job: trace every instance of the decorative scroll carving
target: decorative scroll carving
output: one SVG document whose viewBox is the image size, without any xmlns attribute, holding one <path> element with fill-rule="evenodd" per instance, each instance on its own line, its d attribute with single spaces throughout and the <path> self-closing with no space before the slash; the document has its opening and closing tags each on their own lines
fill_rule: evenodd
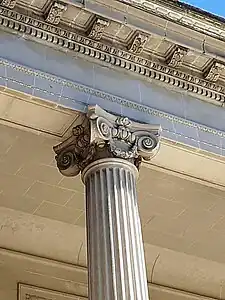
<svg viewBox="0 0 225 300">
<path fill-rule="evenodd" d="M 93 25 L 88 35 L 88 37 L 93 38 L 91 39 L 99 40 L 101 39 L 104 32 L 105 28 L 109 26 L 109 21 L 103 20 L 98 18 Z"/>
<path fill-rule="evenodd" d="M 113 157 L 125 159 L 131 161 L 138 167 L 142 159 L 149 160 L 156 154 L 159 148 L 159 143 L 161 128 L 157 125 L 139 124 L 141 123 L 131 122 L 127 117 L 119 117 L 108 113 L 97 106 L 89 107 L 86 119 L 83 124 L 73 128 L 72 135 L 66 140 L 60 144 L 54 147 L 54 149 L 56 156 L 57 165 L 61 173 L 66 176 L 76 176 L 90 163 L 99 159 Z"/>
<path fill-rule="evenodd" d="M 141 54 L 147 41 L 148 41 L 148 37 L 145 35 L 141 33 L 138 33 L 135 37 L 132 43 L 128 48 L 129 51 L 136 54 Z"/>
<path fill-rule="evenodd" d="M 170 67 L 177 68 L 181 67 L 181 66 L 183 62 L 184 58 L 188 51 L 188 49 L 181 47 L 177 46 L 179 47 L 176 47 L 175 51 L 170 56 L 167 61 L 167 63 Z"/>
<path fill-rule="evenodd" d="M 218 62 L 214 62 L 213 64 L 208 71 L 206 71 L 204 75 L 205 79 L 210 80 L 208 81 L 216 82 L 219 78 L 221 74 L 222 70 L 223 71 L 225 67 L 225 65 L 222 65 L 224 64 Z"/>
<path fill-rule="evenodd" d="M 0 3 L 0 5 L 4 6 L 10 9 L 13 9 L 15 7 L 17 0 L 2 0 Z"/>
<path fill-rule="evenodd" d="M 60 20 L 62 16 L 63 12 L 67 10 L 67 5 L 64 4 L 59 2 L 54 2 L 49 11 L 46 17 L 46 21 L 52 24 L 56 24 L 55 25 L 59 24 Z"/>
</svg>

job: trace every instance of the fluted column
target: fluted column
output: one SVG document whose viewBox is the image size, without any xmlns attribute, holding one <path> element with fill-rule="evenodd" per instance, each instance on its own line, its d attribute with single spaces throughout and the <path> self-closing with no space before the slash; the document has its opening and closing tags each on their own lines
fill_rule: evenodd
<svg viewBox="0 0 225 300">
<path fill-rule="evenodd" d="M 89 165 L 83 172 L 83 177 L 86 187 L 87 223 L 88 250 L 89 294 L 89 299 L 101 300 L 105 299 L 110 300 L 118 299 L 119 300 L 148 300 L 148 294 L 146 272 L 141 227 L 137 203 L 136 188 L 136 178 L 138 174 L 137 168 L 131 163 L 121 159 L 111 158 L 99 160 Z"/>
<path fill-rule="evenodd" d="M 112 115 L 97 107 L 89 107 L 84 123 L 73 128 L 72 135 L 62 143 L 54 147 L 58 167 L 61 173 L 66 176 L 75 176 L 81 173 L 83 181 L 86 187 L 86 203 L 88 251 L 88 277 L 89 300 L 149 300 L 148 293 L 142 234 L 137 202 L 136 181 L 142 159 L 149 160 L 156 154 L 159 148 L 159 139 L 160 127 L 155 125 L 142 124 L 131 121 L 127 118 Z"/>
</svg>

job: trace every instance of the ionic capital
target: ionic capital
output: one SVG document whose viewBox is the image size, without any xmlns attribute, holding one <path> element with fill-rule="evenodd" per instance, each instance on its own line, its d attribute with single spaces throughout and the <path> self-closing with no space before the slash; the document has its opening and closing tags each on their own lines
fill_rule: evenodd
<svg viewBox="0 0 225 300">
<path fill-rule="evenodd" d="M 75 176 L 82 172 L 85 167 L 96 160 L 104 158 L 119 158 L 127 160 L 133 163 L 138 168 L 142 159 L 149 160 L 158 152 L 161 127 L 157 125 L 142 124 L 130 121 L 127 117 L 116 116 L 109 113 L 97 106 L 92 106 L 88 108 L 88 112 L 83 123 L 73 128 L 71 136 L 54 148 L 58 168 L 61 173 L 66 176 Z"/>
</svg>

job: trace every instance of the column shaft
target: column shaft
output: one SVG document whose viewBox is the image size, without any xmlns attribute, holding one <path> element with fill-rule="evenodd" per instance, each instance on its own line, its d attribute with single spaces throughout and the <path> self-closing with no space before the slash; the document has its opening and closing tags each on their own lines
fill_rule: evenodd
<svg viewBox="0 0 225 300">
<path fill-rule="evenodd" d="M 136 175 L 137 171 L 134 165 L 122 159 L 111 158 L 109 159 L 103 159 L 89 165 L 83 173 L 83 177 L 86 187 L 87 225 L 88 251 L 89 291 L 89 299 L 94 300 L 149 300 L 148 295 L 146 271 L 143 246 L 142 234 L 137 202 L 136 185 Z"/>
</svg>

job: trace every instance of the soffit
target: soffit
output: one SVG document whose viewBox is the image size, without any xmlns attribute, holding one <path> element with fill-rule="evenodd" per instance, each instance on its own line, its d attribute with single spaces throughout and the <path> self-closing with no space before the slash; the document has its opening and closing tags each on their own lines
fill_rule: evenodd
<svg viewBox="0 0 225 300">
<path fill-rule="evenodd" d="M 218 189 L 215 185 L 185 176 L 178 173 L 169 172 L 164 169 L 150 165 L 143 165 L 138 183 L 139 204 L 145 242 L 174 250 L 225 263 L 224 255 L 225 245 L 223 237 L 225 233 L 225 214 L 225 187 Z M 0 206 L 28 213 L 32 216 L 38 216 L 85 228 L 84 188 L 79 177 L 71 178 L 63 177 L 56 168 L 52 147 L 59 142 L 59 138 L 34 133 L 16 128 L 1 125 L 0 136 Z M 219 174 L 219 169 L 214 160 L 212 167 L 216 169 L 207 169 L 207 164 L 203 161 L 194 161 L 195 169 L 203 169 L 195 167 L 204 165 L 203 173 Z M 183 159 L 176 156 L 177 149 L 173 152 L 173 160 L 170 153 L 167 157 L 169 161 Z M 182 157 L 188 163 L 192 165 L 191 157 Z M 183 174 L 189 169 L 187 165 L 183 170 Z M 224 176 L 224 164 L 220 176 Z M 20 240 L 21 246 L 24 241 Z"/>
<path fill-rule="evenodd" d="M 39 98 L 27 95 L 23 93 L 18 92 L 8 89 L 6 93 L 3 87 L 0 91 L 1 104 L 0 107 L 0 118 L 1 122 L 3 122 L 20 126 L 36 131 L 38 133 L 43 133 L 50 134 L 54 136 L 63 137 L 68 130 L 76 121 L 79 117 L 79 113 L 62 107 L 59 107 L 51 102 L 45 101 Z"/>
<path fill-rule="evenodd" d="M 0 134 L 0 208 L 1 219 L 0 246 L 6 248 L 76 264 L 86 266 L 85 229 L 85 211 L 83 186 L 79 177 L 67 178 L 61 176 L 56 167 L 52 147 L 58 143 L 60 138 L 52 135 L 20 126 L 12 127 L 1 125 Z M 204 269 L 211 269 L 208 264 L 213 261 L 225 263 L 224 257 L 225 245 L 224 241 L 225 228 L 224 221 L 225 201 L 225 192 L 223 187 L 217 188 L 213 185 L 187 176 L 170 171 L 158 167 L 155 160 L 151 162 L 156 165 L 145 165 L 141 168 L 138 188 L 139 206 L 148 265 L 149 279 L 151 272 L 152 253 L 158 256 L 158 252 L 151 248 L 149 244 L 166 249 L 174 250 L 176 254 L 173 259 L 177 260 L 177 253 L 184 253 L 194 256 L 190 263 L 186 263 L 190 266 L 197 263 L 196 257 L 208 259 L 200 266 Z M 58 290 L 85 296 L 87 292 L 86 279 L 86 271 L 81 268 L 64 268 L 61 263 L 45 261 L 41 263 L 40 259 L 19 257 L 17 260 L 13 254 L 7 255 L 0 253 L 0 274 L 4 273 L 3 279 L 0 283 L 0 296 L 11 300 L 16 294 L 16 283 L 21 280 L 31 284 L 55 290 L 56 285 Z M 153 300 L 198 300 L 199 296 L 150 284 Z M 192 163 L 189 156 L 180 156 L 181 149 L 176 148 L 173 153 L 163 145 L 158 157 L 162 154 L 159 163 L 163 164 L 169 161 L 175 161 L 179 159 L 186 162 L 186 168 L 181 163 L 182 173 L 188 173 L 188 162 Z M 198 289 L 191 284 L 187 290 L 196 292 L 200 289 L 207 295 L 217 295 L 217 289 L 207 285 L 208 293 L 205 285 L 198 284 Z M 201 160 L 191 165 L 202 165 L 206 166 L 202 173 L 219 174 L 217 162 L 213 161 L 214 170 L 208 168 L 207 163 Z M 167 274 L 171 269 L 160 255 L 160 273 Z M 190 280 L 182 281 L 174 269 L 173 278 L 174 282 L 187 286 Z M 172 276 L 165 276 L 163 284 L 167 285 Z M 161 282 L 157 271 L 153 282 Z M 41 295 L 34 287 L 33 294 Z M 72 235 L 74 243 L 68 243 Z M 190 270 L 182 276 L 190 276 Z M 65 295 L 60 295 L 62 300 L 67 299 Z M 214 271 L 221 269 L 216 266 Z M 185 259 L 181 257 L 182 264 Z M 172 263 L 171 258 L 166 257 Z M 223 177 L 224 172 L 219 175 Z"/>
<path fill-rule="evenodd" d="M 36 134 L 32 136 L 35 141 L 37 135 L 46 136 L 46 139 L 52 141 L 51 147 L 59 142 L 53 138 L 64 138 L 70 134 L 70 129 L 78 124 L 82 123 L 84 115 L 74 110 L 69 109 L 52 102 L 48 101 L 29 95 L 9 89 L 1 88 L 0 93 L 1 100 L 0 115 L 0 123 L 20 129 L 30 131 Z M 223 189 L 225 186 L 225 180 L 223 174 L 225 161 L 223 156 L 214 154 L 203 150 L 193 148 L 181 143 L 170 141 L 166 139 L 162 139 L 159 154 L 151 160 L 150 167 L 159 167 L 167 172 L 171 170 L 179 174 L 179 176 L 186 175 L 191 176 L 193 180 L 202 180 L 210 184 L 214 184 Z M 196 165 L 204 165 L 206 168 L 196 168 Z M 17 131 L 20 136 L 20 130 Z"/>
<path fill-rule="evenodd" d="M 1 299 L 14 300 L 17 296 L 19 300 L 48 300 L 52 299 L 59 300 L 82 300 L 87 299 L 87 272 L 86 268 L 42 258 L 24 254 L 14 251 L 0 249 L 0 263 L 1 261 L 0 275 L 2 279 L 0 283 L 1 288 L 0 293 Z M 153 284 L 149 283 L 149 291 L 153 300 L 200 300 L 213 300 L 214 298 L 205 297 L 191 293 L 161 286 L 157 284 Z M 153 252 L 155 250 L 153 246 Z"/>
<path fill-rule="evenodd" d="M 139 33 L 146 35 L 147 39 L 144 44 L 142 53 L 138 54 L 132 53 L 129 59 L 133 60 L 138 65 L 155 71 L 150 75 L 146 75 L 166 83 L 171 85 L 175 85 L 197 95 L 202 95 L 207 98 L 211 98 L 217 101 L 224 101 L 224 92 L 225 70 L 222 66 L 219 70 L 214 68 L 214 62 L 225 63 L 223 55 L 224 43 L 221 39 L 217 39 L 215 35 L 211 36 L 207 36 L 209 29 L 204 32 L 198 32 L 196 28 L 190 29 L 188 25 L 180 24 L 175 20 L 168 20 L 168 16 L 173 14 L 168 11 L 171 8 L 166 7 L 167 17 L 163 16 L 163 9 L 159 10 L 162 13 L 158 15 L 151 10 L 144 9 L 113 0 L 103 1 L 102 0 L 94 1 L 89 0 L 83 5 L 78 1 L 72 2 L 64 1 L 68 8 L 61 16 L 59 25 L 51 26 L 60 28 L 80 35 L 67 40 L 64 44 L 67 45 L 73 39 L 87 45 L 91 45 L 92 49 L 102 49 L 110 48 L 110 53 L 115 53 L 119 57 L 128 57 L 130 47 Z M 17 1 L 17 6 L 13 9 L 19 13 L 31 16 L 37 21 L 31 21 L 34 24 L 40 21 L 44 21 L 46 14 L 53 3 L 52 1 L 32 1 Z M 95 23 L 97 16 L 109 21 L 109 25 L 104 28 L 101 33 L 101 42 L 97 41 L 92 43 L 86 39 Z M 188 51 L 181 57 L 181 63 L 175 66 L 169 64 L 178 47 L 184 48 Z M 26 30 L 25 36 L 32 39 L 36 36 L 37 41 L 43 39 L 41 33 L 35 34 L 36 33 L 29 34 L 29 30 Z M 0 14 L 10 17 L 10 13 L 6 9 L 2 9 Z M 51 41 L 52 38 L 48 38 L 49 43 L 58 44 L 59 49 L 62 42 Z M 13 25 L 14 29 L 20 34 L 20 25 Z M 153 1 L 147 1 L 149 6 L 159 5 Z M 50 29 L 51 24 L 45 25 L 48 32 L 56 30 Z M 131 66 L 128 68 L 136 72 L 137 67 Z M 92 57 L 101 58 L 100 54 L 95 55 L 91 53 Z M 124 62 L 116 65 L 125 67 L 126 63 Z M 209 78 L 207 75 L 211 69 L 213 74 Z M 13 27 L 5 22 L 2 26 L 9 27 Z M 87 56 L 90 50 L 82 50 Z M 194 86 L 188 87 L 183 81 Z M 148 71 L 140 70 L 140 73 L 144 74 Z M 19 15 L 15 18 L 23 19 Z M 172 76 L 173 80 L 166 78 Z M 156 70 L 158 75 L 153 75 Z M 183 82 L 178 84 L 179 81 Z"/>
</svg>

